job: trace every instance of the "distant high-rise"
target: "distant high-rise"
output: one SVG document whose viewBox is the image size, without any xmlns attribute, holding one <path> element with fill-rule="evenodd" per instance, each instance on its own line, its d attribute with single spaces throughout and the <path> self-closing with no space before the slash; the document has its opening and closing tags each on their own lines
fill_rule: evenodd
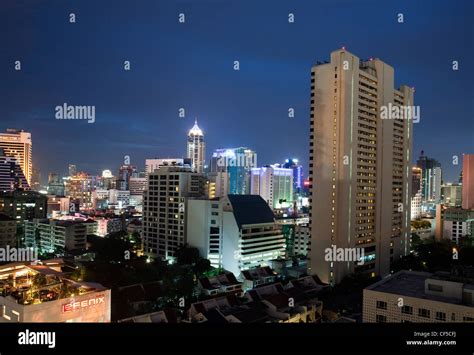
<svg viewBox="0 0 474 355">
<path fill-rule="evenodd" d="M 194 171 L 199 173 L 203 173 L 204 169 L 205 159 L 205 148 L 204 135 L 202 131 L 199 127 L 196 119 L 194 125 L 188 134 L 187 153 L 187 157 L 192 159 L 192 166 Z"/>
<path fill-rule="evenodd" d="M 5 157 L 12 157 L 16 158 L 29 185 L 31 185 L 31 180 L 33 171 L 32 158 L 32 143 L 31 134 L 22 130 L 11 129 L 7 129 L 5 133 L 0 133 L 0 149 L 3 149 Z"/>
<path fill-rule="evenodd" d="M 284 168 L 289 168 L 293 170 L 293 192 L 296 193 L 300 193 L 303 187 L 303 171 L 302 167 L 299 163 L 298 159 L 286 159 L 284 164 L 281 166 Z"/>
<path fill-rule="evenodd" d="M 424 202 L 428 202 L 439 203 L 441 200 L 441 189 L 442 175 L 441 164 L 437 160 L 429 158 L 425 155 L 423 150 L 417 162 L 417 166 L 422 169 L 422 198 Z"/>
<path fill-rule="evenodd" d="M 251 169 L 251 195 L 260 195 L 273 210 L 283 208 L 287 208 L 291 206 L 293 201 L 293 169 L 281 168 L 277 166 L 268 166 L 264 167 Z"/>
<path fill-rule="evenodd" d="M 76 165 L 72 164 L 69 164 L 68 167 L 68 172 L 69 176 L 75 176 L 77 173 L 77 169 Z"/>
<path fill-rule="evenodd" d="M 224 172 L 228 172 L 228 193 L 241 195 L 250 194 L 250 170 L 257 167 L 257 153 L 254 151 L 246 147 L 240 147 L 238 148 L 216 149 L 211 158 L 210 169 L 211 173 Z"/>
<path fill-rule="evenodd" d="M 462 190 L 462 208 L 467 209 L 474 209 L 474 154 L 463 154 L 463 167 Z"/>
<path fill-rule="evenodd" d="M 422 186 L 422 169 L 418 167 L 414 166 L 416 167 L 412 167 L 412 190 L 411 188 L 412 193 L 411 196 L 413 197 L 418 194 L 421 190 Z"/>
<path fill-rule="evenodd" d="M 70 198 L 72 202 L 78 203 L 79 207 L 86 210 L 94 208 L 94 204 L 93 191 L 97 188 L 98 180 L 96 176 L 91 176 L 84 172 L 82 172 L 72 176 L 68 177 L 65 181 L 65 196 Z"/>
<path fill-rule="evenodd" d="M 35 191 L 40 191 L 41 189 L 41 173 L 40 169 L 36 168 L 33 168 L 32 173 L 30 188 Z"/>
<path fill-rule="evenodd" d="M 368 272 L 374 275 L 385 275 L 389 273 L 391 263 L 409 252 L 410 224 L 411 170 L 413 126 L 413 119 L 416 113 L 413 100 L 414 90 L 407 86 L 394 89 L 394 69 L 379 59 L 363 61 L 343 48 L 331 53 L 330 61 L 312 67 L 311 82 L 310 158 L 309 164 L 311 248 L 309 252 L 310 260 L 309 274 L 317 274 L 323 282 L 338 283 L 347 275 L 355 271 Z M 362 253 L 359 248 L 364 248 L 363 260 L 346 257 L 342 262 L 326 257 L 331 248 Z M 408 113 L 403 116 L 392 114 L 403 110 Z"/>
<path fill-rule="evenodd" d="M 48 176 L 48 184 L 47 188 L 48 194 L 53 195 L 60 196 L 64 196 L 64 183 L 56 173 L 49 173 Z"/>
<path fill-rule="evenodd" d="M 119 171 L 117 183 L 117 189 L 121 190 L 122 191 L 127 191 L 129 190 L 129 186 L 130 178 L 137 174 L 137 170 L 136 167 L 128 164 L 123 164 L 119 169 Z"/>
<path fill-rule="evenodd" d="M 412 177 L 411 200 L 411 220 L 417 219 L 421 217 L 422 207 L 422 169 L 416 166 L 412 168 Z"/>
</svg>

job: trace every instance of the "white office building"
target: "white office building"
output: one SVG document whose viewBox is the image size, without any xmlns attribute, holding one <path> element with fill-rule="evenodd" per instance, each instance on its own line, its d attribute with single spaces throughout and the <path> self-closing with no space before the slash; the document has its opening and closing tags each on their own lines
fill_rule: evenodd
<svg viewBox="0 0 474 355">
<path fill-rule="evenodd" d="M 229 195 L 223 198 L 214 200 L 196 199 L 189 199 L 188 206 L 187 239 L 190 246 L 198 248 L 202 257 L 209 258 L 213 267 L 222 267 L 237 275 L 242 271 L 259 266 L 269 266 L 270 260 L 285 256 L 285 239 L 281 230 L 281 226 L 275 223 L 273 212 L 261 197 L 256 195 Z"/>
</svg>

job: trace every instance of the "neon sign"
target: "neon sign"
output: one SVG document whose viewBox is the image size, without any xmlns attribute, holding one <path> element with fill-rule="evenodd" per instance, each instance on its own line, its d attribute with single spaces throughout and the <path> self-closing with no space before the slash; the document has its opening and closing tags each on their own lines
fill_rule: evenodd
<svg viewBox="0 0 474 355">
<path fill-rule="evenodd" d="M 81 309 L 86 308 L 97 305 L 103 303 L 105 303 L 105 295 L 99 295 L 95 297 L 90 299 L 81 301 L 68 303 L 63 305 L 62 308 L 63 313 L 74 311 Z"/>
</svg>

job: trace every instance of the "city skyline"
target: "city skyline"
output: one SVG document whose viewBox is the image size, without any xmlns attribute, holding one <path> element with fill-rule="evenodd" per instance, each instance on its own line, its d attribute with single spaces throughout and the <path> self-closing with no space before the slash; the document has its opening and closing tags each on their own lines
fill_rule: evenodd
<svg viewBox="0 0 474 355">
<path fill-rule="evenodd" d="M 80 170 L 98 174 L 104 169 L 117 170 L 126 154 L 131 157 L 131 163 L 141 168 L 148 157 L 186 157 L 186 135 L 196 116 L 205 134 L 208 153 L 220 148 L 246 146 L 256 151 L 262 165 L 284 161 L 289 155 L 299 159 L 306 172 L 308 165 L 308 144 L 310 83 L 308 77 L 312 66 L 318 61 L 328 60 L 328 53 L 343 46 L 364 58 L 377 57 L 397 68 L 397 86 L 405 81 L 416 88 L 415 101 L 421 108 L 421 121 L 414 125 L 413 165 L 421 150 L 442 163 L 444 181 L 457 182 L 461 166 L 452 164 L 452 156 L 472 152 L 473 146 L 471 137 L 473 108 L 465 99 L 473 96 L 469 80 L 473 70 L 466 64 L 473 51 L 471 47 L 461 45 L 472 38 L 472 33 L 466 32 L 463 15 L 473 4 L 462 1 L 463 6 L 446 8 L 436 0 L 428 10 L 419 2 L 403 2 L 382 7 L 372 6 L 375 1 L 364 1 L 353 7 L 347 6 L 347 1 L 324 3 L 324 12 L 318 11 L 318 4 L 288 4 L 272 1 L 272 7 L 243 1 L 236 6 L 222 6 L 217 2 L 195 5 L 185 1 L 168 6 L 145 2 L 136 15 L 142 19 L 141 24 L 131 23 L 125 32 L 120 25 L 128 14 L 120 2 L 106 14 L 92 10 L 93 2 L 84 1 L 70 9 L 65 3 L 48 7 L 48 13 L 41 7 L 34 13 L 11 3 L 0 9 L 1 22 L 15 31 L 6 40 L 8 50 L 0 54 L 0 64 L 5 68 L 4 95 L 0 99 L 3 110 L 2 129 L 17 128 L 32 132 L 34 165 L 41 170 L 43 183 L 49 171 L 64 174 L 69 163 L 76 164 Z M 90 124 L 85 121 L 57 121 L 54 115 L 55 107 L 63 104 L 96 106 L 96 121 Z M 371 32 L 371 41 L 366 41 L 367 27 L 350 21 L 353 16 L 363 23 L 369 18 L 374 27 L 384 25 L 384 33 Z M 314 40 L 313 34 L 329 26 L 335 15 L 344 23 L 333 32 Z M 10 24 L 25 15 L 31 21 L 20 29 Z M 409 31 L 411 39 L 394 46 L 389 43 Z M 166 35 L 152 43 L 149 35 L 154 29 Z M 263 135 L 271 131 L 273 142 L 279 142 L 276 150 Z M 75 11 L 77 23 L 68 23 L 68 14 Z M 80 53 L 75 57 L 58 48 L 69 48 Z M 86 40 L 92 30 L 97 39 L 92 45 Z M 21 60 L 22 71 L 14 71 L 14 60 Z M 459 71 L 452 71 L 452 60 L 459 61 Z M 178 23 L 178 13 L 187 15 L 185 23 Z M 405 14 L 404 23 L 397 23 L 397 13 Z M 132 69 L 126 72 L 122 66 L 127 59 Z M 440 30 L 438 21 L 441 15 L 446 24 Z M 296 21 L 290 24 L 287 17 L 291 11 Z M 294 108 L 295 117 L 288 117 L 288 108 Z M 239 60 L 240 71 L 234 70 L 234 60 Z M 179 117 L 179 108 L 185 108 L 185 117 Z M 218 24 L 222 30 L 218 35 L 214 29 Z M 427 56 L 436 49 L 437 57 Z M 208 9 L 217 5 L 217 13 Z M 453 152 L 445 146 L 456 146 Z M 261 29 L 261 21 L 268 23 Z M 227 25 L 231 17 L 233 26 Z"/>
<path fill-rule="evenodd" d="M 263 352 L 297 353 L 304 342 L 313 352 L 323 344 L 333 351 L 442 350 L 457 351 L 469 347 L 474 321 L 474 97 L 472 58 L 474 54 L 473 0 L 317 0 L 299 1 L 277 0 L 101 0 L 5 0 L 0 3 L 0 91 L 0 326 L 0 350 L 50 349 L 75 350 L 71 344 L 96 334 L 85 328 L 90 323 L 105 342 L 92 342 L 97 351 L 141 351 L 148 339 L 170 341 L 171 349 L 199 351 L 210 341 L 221 354 L 232 347 L 249 348 L 241 333 L 253 336 L 250 348 Z M 376 336 L 384 346 L 367 346 Z"/>
</svg>

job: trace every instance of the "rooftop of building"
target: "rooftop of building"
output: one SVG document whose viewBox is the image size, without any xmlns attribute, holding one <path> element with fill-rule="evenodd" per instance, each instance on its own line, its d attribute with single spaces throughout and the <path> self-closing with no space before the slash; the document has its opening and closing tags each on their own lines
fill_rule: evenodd
<svg viewBox="0 0 474 355">
<path fill-rule="evenodd" d="M 266 266 L 267 267 L 262 267 L 254 268 L 242 271 L 241 273 L 241 277 L 246 280 L 259 280 L 263 278 L 274 277 L 278 276 L 276 272 L 273 271 L 270 267 Z"/>
<path fill-rule="evenodd" d="M 194 125 L 188 133 L 189 136 L 203 136 L 203 132 L 199 127 L 196 118 Z"/>
<path fill-rule="evenodd" d="M 33 223 L 38 224 L 48 224 L 56 226 L 64 227 L 68 227 L 73 225 L 77 225 L 86 223 L 88 224 L 97 223 L 97 222 L 91 219 L 83 219 L 81 218 L 64 220 L 62 219 L 48 219 L 44 218 L 46 219 L 35 219 L 34 218 Z"/>
<path fill-rule="evenodd" d="M 438 273 L 434 274 L 425 272 L 421 272 L 402 270 L 375 283 L 367 287 L 366 290 L 387 293 L 415 298 L 424 299 L 453 304 L 462 304 L 462 299 L 431 294 L 426 292 L 425 283 L 427 279 L 448 281 L 462 283 L 464 289 L 474 289 L 474 283 L 470 280 L 461 280 L 454 277 L 449 273 Z"/>
<path fill-rule="evenodd" d="M 272 210 L 260 195 L 228 195 L 228 198 L 232 207 L 234 216 L 239 227 L 240 228 L 245 225 L 265 224 L 274 223 L 275 217 Z"/>
<path fill-rule="evenodd" d="M 89 282 L 80 282 L 72 280 L 65 275 L 61 270 L 64 264 L 61 259 L 53 259 L 35 263 L 17 262 L 0 266 L 0 297 L 4 297 L 11 298 L 19 304 L 24 305 L 38 304 L 46 302 L 59 300 L 98 291 L 107 290 L 101 284 Z"/>
<path fill-rule="evenodd" d="M 118 323 L 176 323 L 179 318 L 175 310 L 171 309 L 166 309 L 168 310 L 163 310 L 159 311 L 131 317 L 119 320 Z"/>
<path fill-rule="evenodd" d="M 204 289 L 211 290 L 218 289 L 222 286 L 229 286 L 241 284 L 240 283 L 236 278 L 233 273 L 229 272 L 228 272 L 212 277 L 206 277 L 199 279 L 199 282 Z"/>
</svg>

